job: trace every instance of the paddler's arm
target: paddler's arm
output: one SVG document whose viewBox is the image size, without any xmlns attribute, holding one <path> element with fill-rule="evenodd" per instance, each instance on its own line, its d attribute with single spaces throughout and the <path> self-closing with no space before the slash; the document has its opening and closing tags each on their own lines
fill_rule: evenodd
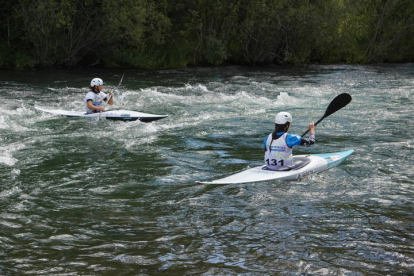
<svg viewBox="0 0 414 276">
<path fill-rule="evenodd" d="M 109 94 L 109 99 L 110 97 L 109 102 L 106 97 L 104 100 L 106 102 L 108 103 L 106 104 L 113 105 L 113 91 L 111 91 L 107 94 Z"/>
<path fill-rule="evenodd" d="M 301 138 L 301 145 L 305 146 L 309 146 L 315 144 L 315 127 L 314 123 L 310 123 L 309 126 L 310 135 L 309 138 Z"/>
<path fill-rule="evenodd" d="M 94 106 L 92 100 L 88 100 L 87 103 L 87 105 L 88 109 L 93 110 L 103 111 L 105 110 L 104 107 L 102 107 Z"/>
<path fill-rule="evenodd" d="M 310 123 L 309 125 L 309 129 L 311 134 L 309 137 L 310 138 L 304 138 L 302 137 L 297 135 L 287 134 L 286 138 L 286 142 L 287 146 L 291 148 L 294 146 L 299 146 L 297 145 L 305 146 L 309 146 L 315 144 L 315 128 L 314 123 Z"/>
</svg>

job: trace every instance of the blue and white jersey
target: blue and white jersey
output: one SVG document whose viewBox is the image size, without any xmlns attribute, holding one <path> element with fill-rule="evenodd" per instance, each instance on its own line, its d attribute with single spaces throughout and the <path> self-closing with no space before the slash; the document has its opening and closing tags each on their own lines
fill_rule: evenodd
<svg viewBox="0 0 414 276">
<path fill-rule="evenodd" d="M 273 133 L 270 133 L 264 142 L 265 154 L 265 163 L 268 168 L 272 170 L 275 170 L 281 167 L 287 167 L 291 166 L 293 162 L 292 147 L 295 145 L 300 145 L 301 137 L 293 135 L 286 133 L 277 133 L 277 135 L 282 134 L 279 138 L 273 140 Z"/>
<path fill-rule="evenodd" d="M 105 93 L 101 92 L 100 93 L 96 93 L 92 91 L 89 91 L 86 95 L 84 99 L 85 105 L 87 102 L 87 101 L 91 100 L 93 105 L 98 107 L 102 106 L 102 104 L 103 100 L 107 97 Z M 86 113 L 93 113 L 97 111 L 93 110 L 92 110 L 87 107 L 87 104 L 86 106 Z"/>
</svg>

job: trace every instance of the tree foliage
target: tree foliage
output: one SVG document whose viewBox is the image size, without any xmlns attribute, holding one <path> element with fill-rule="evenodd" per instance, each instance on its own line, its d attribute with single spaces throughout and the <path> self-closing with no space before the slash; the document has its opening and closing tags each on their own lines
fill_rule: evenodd
<svg viewBox="0 0 414 276">
<path fill-rule="evenodd" d="M 241 64 L 249 65 L 270 64 L 304 64 L 312 62 L 325 63 L 345 62 L 350 63 L 407 62 L 414 61 L 414 1 L 410 0 L 173 0 L 5 0 L 0 9 L 0 67 L 58 67 L 99 65 L 104 66 L 126 66 L 142 68 L 164 68 L 200 65 Z"/>
</svg>

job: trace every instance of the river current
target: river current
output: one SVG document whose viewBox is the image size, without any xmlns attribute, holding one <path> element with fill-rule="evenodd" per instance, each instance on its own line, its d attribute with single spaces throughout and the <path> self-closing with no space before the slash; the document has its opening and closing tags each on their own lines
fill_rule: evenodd
<svg viewBox="0 0 414 276">
<path fill-rule="evenodd" d="M 414 275 L 414 159 L 413 154 L 414 120 L 414 64 L 369 66 L 332 65 L 326 66 L 313 65 L 305 68 L 273 67 L 256 68 L 238 67 L 198 68 L 152 71 L 95 69 L 40 71 L 0 71 L 0 275 Z M 322 121 L 316 128 L 317 144 L 311 147 L 294 147 L 294 154 L 323 153 L 354 149 L 354 153 L 338 167 L 291 182 L 271 181 L 253 184 L 223 185 L 204 185 L 197 182 L 220 178 L 263 163 L 263 140 L 272 131 L 275 114 L 283 110 L 294 115 L 290 133 L 302 135 L 310 122 L 320 119 L 331 100 L 340 93 L 349 93 L 354 98 L 349 105 Z M 157 114 L 168 114 L 168 118 L 150 123 L 76 119 L 42 113 L 35 106 L 53 109 L 84 110 L 83 98 L 91 78 L 100 77 L 106 82 L 105 90 L 118 85 L 122 74 L 126 74 L 111 109 L 125 109 Z"/>
</svg>

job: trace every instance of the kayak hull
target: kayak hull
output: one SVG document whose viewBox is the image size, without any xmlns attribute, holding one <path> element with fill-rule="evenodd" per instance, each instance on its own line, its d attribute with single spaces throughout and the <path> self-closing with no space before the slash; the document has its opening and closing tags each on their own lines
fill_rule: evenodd
<svg viewBox="0 0 414 276">
<path fill-rule="evenodd" d="M 132 121 L 139 120 L 143 122 L 150 122 L 162 119 L 168 117 L 168 115 L 159 115 L 127 110 L 114 110 L 106 111 L 99 113 L 87 114 L 83 112 L 75 111 L 69 111 L 57 109 L 52 110 L 50 109 L 46 109 L 38 107 L 34 107 L 38 110 L 47 113 L 57 115 L 61 115 L 74 118 L 88 118 L 92 119 L 98 117 L 103 119 L 104 118 L 109 120 Z"/>
<path fill-rule="evenodd" d="M 284 171 L 275 171 L 267 169 L 266 166 L 259 166 L 231 175 L 227 177 L 211 181 L 199 182 L 203 184 L 232 184 L 249 183 L 276 180 L 292 181 L 304 176 L 324 171 L 339 165 L 351 155 L 355 150 L 348 150 L 346 151 L 339 152 L 320 154 L 302 155 L 294 156 L 294 159 L 304 158 L 309 161 L 306 165 L 295 169 Z"/>
</svg>

